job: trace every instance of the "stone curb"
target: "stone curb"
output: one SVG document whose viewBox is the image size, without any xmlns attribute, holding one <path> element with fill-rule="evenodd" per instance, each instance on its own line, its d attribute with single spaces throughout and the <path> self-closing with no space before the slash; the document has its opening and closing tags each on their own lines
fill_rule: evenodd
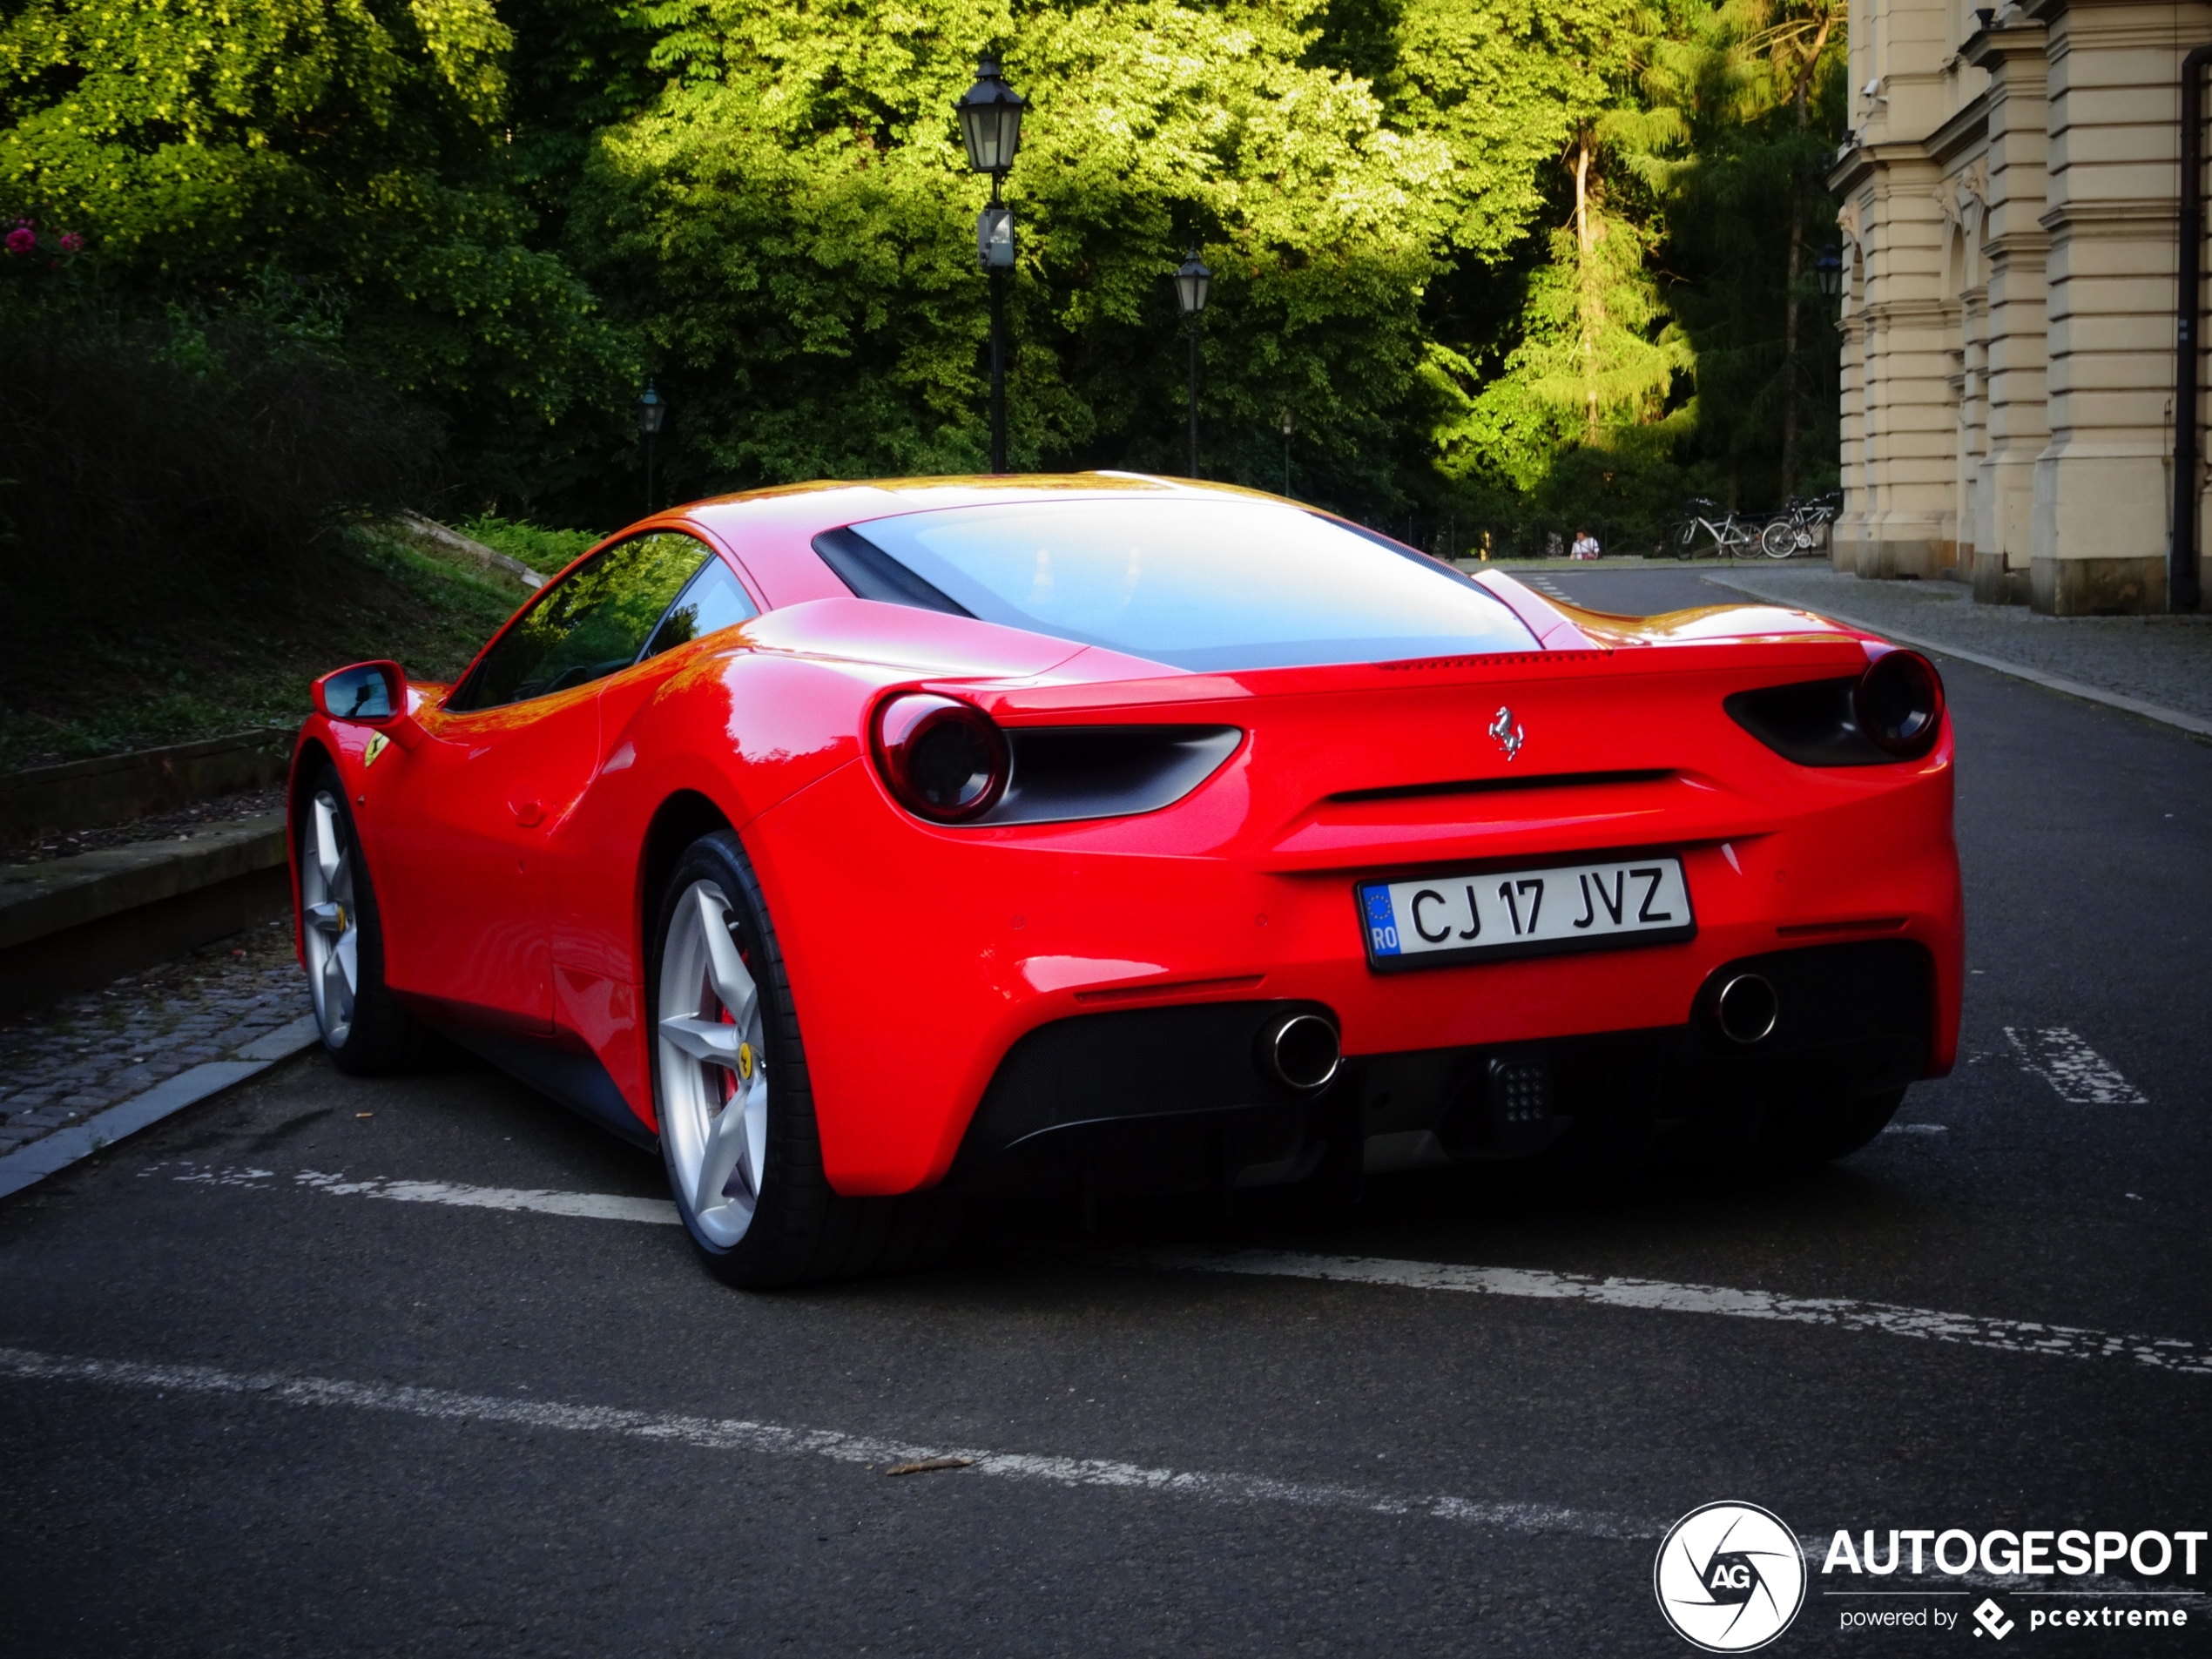
<svg viewBox="0 0 2212 1659">
<path fill-rule="evenodd" d="M 307 1014 L 240 1047 L 233 1059 L 197 1064 L 140 1094 L 0 1158 L 0 1198 L 11 1195 L 185 1108 L 211 1097 L 320 1042 L 315 1017 Z"/>
<path fill-rule="evenodd" d="M 72 858 L 0 868 L 0 949 L 33 941 L 115 914 L 285 864 L 289 855 L 283 813 L 263 814 L 196 836 L 190 842 L 145 842 L 95 850 Z"/>
<path fill-rule="evenodd" d="M 1779 596 L 1709 575 L 1703 580 L 1770 604 L 1806 610 L 1905 645 L 1961 660 L 2068 695 L 2128 712 L 2202 737 L 2212 738 L 2212 720 L 2055 675 L 2022 664 L 1848 615 L 1828 606 L 1813 607 L 1802 604 L 1798 596 Z"/>
<path fill-rule="evenodd" d="M 214 738 L 68 762 L 0 775 L 0 840 L 10 843 L 54 831 L 133 819 L 212 799 L 241 789 L 267 787 L 281 782 L 287 772 L 295 733 L 292 729 L 263 726 Z"/>
</svg>

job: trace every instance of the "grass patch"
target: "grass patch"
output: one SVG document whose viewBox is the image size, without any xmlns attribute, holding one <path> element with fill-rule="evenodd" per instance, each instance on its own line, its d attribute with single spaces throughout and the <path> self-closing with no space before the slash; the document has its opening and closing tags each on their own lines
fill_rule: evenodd
<svg viewBox="0 0 2212 1659">
<path fill-rule="evenodd" d="M 603 538 L 599 532 L 550 529 L 488 515 L 454 526 L 461 533 L 525 564 L 543 576 L 552 577 Z"/>
<path fill-rule="evenodd" d="M 485 570 L 461 554 L 446 555 L 356 524 L 318 540 L 282 577 L 251 580 L 232 593 L 207 593 L 158 609 L 115 604 L 94 624 L 42 628 L 27 617 L 0 668 L 0 772 L 214 736 L 259 725 L 294 726 L 308 713 L 308 685 L 318 675 L 353 661 L 391 657 L 416 678 L 449 681 L 528 594 L 521 582 Z"/>
</svg>

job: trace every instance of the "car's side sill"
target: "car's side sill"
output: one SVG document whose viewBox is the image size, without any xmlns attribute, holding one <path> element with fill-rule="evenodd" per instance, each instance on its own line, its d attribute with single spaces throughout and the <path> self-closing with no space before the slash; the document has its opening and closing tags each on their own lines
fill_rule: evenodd
<svg viewBox="0 0 2212 1659">
<path fill-rule="evenodd" d="M 469 1051 L 635 1145 L 650 1150 L 658 1144 L 656 1135 L 636 1115 L 614 1079 L 594 1055 L 547 1041 L 448 1025 L 445 1034 Z"/>
</svg>

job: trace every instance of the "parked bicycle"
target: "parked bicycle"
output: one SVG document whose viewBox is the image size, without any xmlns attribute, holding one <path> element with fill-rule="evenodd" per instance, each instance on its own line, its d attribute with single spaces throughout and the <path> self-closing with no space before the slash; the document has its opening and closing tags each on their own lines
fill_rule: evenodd
<svg viewBox="0 0 2212 1659">
<path fill-rule="evenodd" d="M 1693 498 L 1689 504 L 1689 516 L 1674 527 L 1671 536 L 1676 558 L 1687 560 L 1700 556 L 1701 541 L 1710 538 L 1710 556 L 1733 556 L 1739 550 L 1747 551 L 1758 543 L 1759 532 L 1756 526 L 1739 521 L 1734 511 L 1721 512 L 1716 503 L 1704 498 Z"/>
<path fill-rule="evenodd" d="M 1840 493 L 1833 493 L 1806 502 L 1792 496 L 1784 510 L 1764 524 L 1759 537 L 1761 550 L 1769 558 L 1782 559 L 1812 551 L 1824 527 L 1839 516 L 1841 503 Z"/>
</svg>

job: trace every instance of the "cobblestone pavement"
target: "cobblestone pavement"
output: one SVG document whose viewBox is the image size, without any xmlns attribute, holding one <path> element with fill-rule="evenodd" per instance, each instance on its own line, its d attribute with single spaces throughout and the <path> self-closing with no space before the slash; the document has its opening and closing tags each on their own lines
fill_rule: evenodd
<svg viewBox="0 0 2212 1659">
<path fill-rule="evenodd" d="M 1951 582 L 1864 580 L 1822 568 L 1752 569 L 1737 569 L 1708 579 L 1744 593 L 1815 611 L 1831 610 L 1871 625 L 1914 634 L 1938 646 L 1947 644 L 2207 718 L 2212 718 L 2212 615 L 2060 618 L 2036 615 L 2026 607 L 1975 604 L 1967 588 Z"/>
<path fill-rule="evenodd" d="M 188 1067 L 215 1060 L 313 1009 L 306 979 L 294 956 L 288 917 L 202 948 L 182 958 L 118 979 L 105 988 L 0 1021 L 0 1155 L 121 1101 L 133 1097 Z"/>
</svg>

